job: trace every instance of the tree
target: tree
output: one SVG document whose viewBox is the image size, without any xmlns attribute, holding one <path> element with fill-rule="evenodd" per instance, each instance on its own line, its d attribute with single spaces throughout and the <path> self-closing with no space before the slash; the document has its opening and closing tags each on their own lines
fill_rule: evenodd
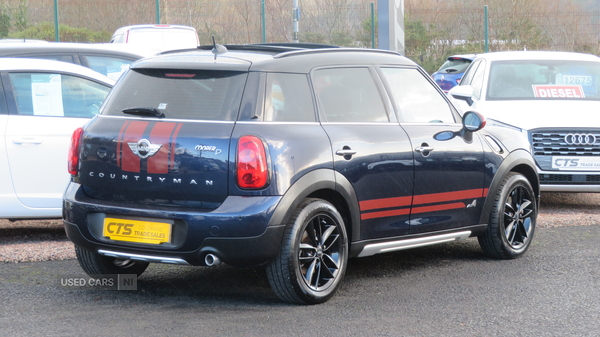
<svg viewBox="0 0 600 337">
<path fill-rule="evenodd" d="M 14 23 L 14 27 L 17 31 L 21 31 L 26 29 L 28 25 L 28 19 L 27 21 L 28 13 L 28 9 L 26 0 L 21 0 L 16 7 L 12 9 L 12 16 Z"/>
<path fill-rule="evenodd" d="M 437 65 L 437 60 L 430 58 L 428 54 L 430 53 L 433 36 L 429 29 L 428 30 L 422 21 L 414 21 L 410 19 L 405 19 L 405 56 L 420 64 L 426 71 L 430 72 L 435 71 Z"/>
<path fill-rule="evenodd" d="M 4 38 L 7 37 L 10 30 L 11 24 L 10 11 L 9 7 L 5 4 L 1 4 L 3 5 L 0 5 L 0 38 Z"/>
</svg>

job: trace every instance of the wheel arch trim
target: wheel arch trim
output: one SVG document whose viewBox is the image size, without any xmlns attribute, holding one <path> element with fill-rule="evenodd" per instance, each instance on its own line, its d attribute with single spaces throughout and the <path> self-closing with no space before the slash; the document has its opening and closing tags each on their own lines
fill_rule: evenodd
<svg viewBox="0 0 600 337">
<path fill-rule="evenodd" d="M 530 183 L 534 191 L 536 198 L 536 206 L 539 210 L 540 188 L 539 177 L 535 167 L 535 163 L 530 153 L 524 150 L 519 150 L 511 153 L 506 157 L 498 168 L 496 173 L 489 187 L 487 197 L 482 212 L 480 223 L 488 223 L 490 219 L 485 216 L 490 214 L 494 204 L 494 197 L 497 190 L 506 175 L 510 172 L 517 172 L 523 174 Z"/>
<path fill-rule="evenodd" d="M 317 169 L 306 174 L 296 181 L 284 194 L 270 220 L 269 226 L 285 225 L 294 211 L 303 200 L 323 190 L 328 190 L 337 194 L 347 205 L 348 216 L 351 223 L 346 225 L 347 229 L 351 230 L 352 237 L 349 237 L 349 243 L 358 240 L 360 221 L 360 213 L 358 199 L 354 190 L 351 184 L 342 174 L 330 169 Z M 343 210 L 337 210 L 343 214 Z"/>
</svg>

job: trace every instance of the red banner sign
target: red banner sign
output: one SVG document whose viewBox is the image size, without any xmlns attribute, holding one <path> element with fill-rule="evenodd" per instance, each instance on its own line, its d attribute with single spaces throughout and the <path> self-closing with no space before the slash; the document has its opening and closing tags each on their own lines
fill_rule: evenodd
<svg viewBox="0 0 600 337">
<path fill-rule="evenodd" d="M 534 92 L 536 97 L 541 98 L 585 98 L 585 95 L 581 85 L 533 85 Z"/>
</svg>

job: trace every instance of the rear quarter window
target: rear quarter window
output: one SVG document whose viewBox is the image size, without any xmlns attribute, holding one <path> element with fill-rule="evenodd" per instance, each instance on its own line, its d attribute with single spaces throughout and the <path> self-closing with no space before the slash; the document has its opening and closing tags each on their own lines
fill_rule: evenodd
<svg viewBox="0 0 600 337">
<path fill-rule="evenodd" d="M 302 74 L 268 73 L 266 83 L 264 117 L 264 121 L 285 121 L 308 122 L 315 121 L 315 116 L 312 96 L 306 75 Z"/>
<path fill-rule="evenodd" d="M 171 119 L 209 120 L 232 121 L 236 119 L 247 76 L 247 72 L 194 70 L 152 69 L 132 69 L 118 84 L 102 112 L 105 115 L 124 115 L 123 110 L 131 108 L 154 108 L 164 113 L 165 117 Z"/>
</svg>

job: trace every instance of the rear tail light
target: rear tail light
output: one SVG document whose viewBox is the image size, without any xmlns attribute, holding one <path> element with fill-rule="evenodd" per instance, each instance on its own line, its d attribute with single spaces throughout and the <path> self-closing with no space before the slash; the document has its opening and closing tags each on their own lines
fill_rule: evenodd
<svg viewBox="0 0 600 337">
<path fill-rule="evenodd" d="M 81 143 L 81 140 L 83 132 L 83 128 L 77 128 L 73 133 L 71 139 L 71 143 L 70 148 L 68 154 L 68 172 L 72 175 L 77 175 L 79 167 L 79 151 Z"/>
<path fill-rule="evenodd" d="M 258 137 L 252 136 L 243 136 L 238 140 L 237 157 L 237 183 L 240 188 L 247 189 L 259 189 L 264 187 L 268 184 L 269 180 L 268 163 L 264 144 Z"/>
</svg>

